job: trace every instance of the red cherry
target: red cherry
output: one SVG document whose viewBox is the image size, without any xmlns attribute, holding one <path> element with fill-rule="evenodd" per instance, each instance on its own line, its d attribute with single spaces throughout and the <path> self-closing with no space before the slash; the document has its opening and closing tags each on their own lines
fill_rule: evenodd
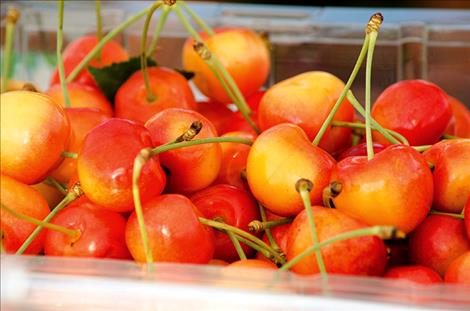
<svg viewBox="0 0 470 311">
<path fill-rule="evenodd" d="M 448 96 L 449 101 L 451 106 L 453 115 L 445 132 L 447 134 L 463 138 L 470 138 L 470 111 L 463 103 L 459 101 L 455 98 Z"/>
<path fill-rule="evenodd" d="M 423 266 L 401 266 L 397 267 L 393 267 L 386 272 L 384 276 L 385 278 L 402 279 L 422 284 L 442 283 L 443 281 L 440 275 L 435 271 L 427 267 Z"/>
<path fill-rule="evenodd" d="M 367 154 L 367 145 L 365 142 L 359 144 L 355 146 L 353 146 L 341 153 L 338 158 L 338 162 L 348 157 L 357 156 L 366 156 Z M 374 154 L 378 153 L 385 149 L 385 146 L 379 143 L 373 143 Z"/>
<path fill-rule="evenodd" d="M 132 178 L 134 161 L 141 149 L 153 147 L 149 131 L 144 127 L 131 121 L 120 119 L 111 119 L 92 130 L 86 137 L 83 143 L 82 148 L 78 155 L 77 165 L 78 175 L 82 188 L 86 195 L 91 201 L 112 211 L 121 212 L 133 210 L 134 204 L 132 190 Z M 165 185 L 166 177 L 159 163 L 158 157 L 152 157 L 143 167 L 139 181 L 140 195 L 143 203 L 161 192 Z"/>
<path fill-rule="evenodd" d="M 470 196 L 469 196 L 465 205 L 464 210 L 464 223 L 466 228 L 467 236 L 470 240 Z"/>
<path fill-rule="evenodd" d="M 153 259 L 158 262 L 204 263 L 208 263 L 212 259 L 214 252 L 214 241 L 212 229 L 201 224 L 197 218 L 203 216 L 189 199 L 181 195 L 171 194 L 156 197 L 143 205 L 143 212 L 150 248 L 153 255 Z M 129 218 L 127 223 L 125 236 L 127 245 L 132 255 L 137 262 L 145 262 L 145 253 L 141 238 L 138 222 L 134 211 Z"/>
<path fill-rule="evenodd" d="M 254 135 L 256 135 L 256 132 L 254 130 L 239 111 L 232 113 L 232 115 L 226 121 L 224 125 L 223 125 L 220 133 L 223 134 L 230 132 L 240 132 L 240 131 L 252 133 Z M 253 112 L 250 117 L 257 126 L 259 127 L 258 118 L 257 112 Z"/>
<path fill-rule="evenodd" d="M 196 110 L 196 103 L 188 82 L 181 74 L 171 69 L 162 67 L 148 67 L 149 84 L 153 94 L 156 98 L 154 101 L 148 102 L 142 71 L 137 71 L 121 86 L 116 94 L 115 101 L 115 112 L 117 117 L 131 120 L 143 124 L 157 113 L 169 108 L 180 108 Z"/>
<path fill-rule="evenodd" d="M 45 250 L 45 254 L 51 256 L 62 256 L 85 257 L 125 259 L 132 259 L 126 245 L 124 237 L 126 222 L 125 218 L 118 213 L 107 210 L 85 199 L 72 203 L 63 210 L 58 213 L 50 222 L 70 229 L 79 230 L 80 234 L 77 237 L 73 238 L 63 233 L 51 230 L 46 230 Z"/>
<path fill-rule="evenodd" d="M 63 58 L 65 73 L 67 77 L 73 70 L 98 43 L 97 37 L 93 35 L 88 35 L 80 37 L 69 44 L 65 49 L 63 53 Z M 100 57 L 90 61 L 89 66 L 94 67 L 103 67 L 114 63 L 126 61 L 129 58 L 127 52 L 117 43 L 113 41 L 109 41 L 101 50 Z M 91 85 L 96 87 L 97 85 L 93 78 L 87 69 L 82 70 L 74 81 L 81 84 Z M 53 74 L 50 85 L 59 84 L 60 82 L 57 68 Z"/>
<path fill-rule="evenodd" d="M 445 274 L 444 279 L 446 283 L 456 283 L 470 285 L 470 251 L 468 251 L 458 257 L 453 261 L 450 264 Z"/>
<path fill-rule="evenodd" d="M 277 226 L 270 228 L 272 236 L 276 243 L 285 254 L 287 251 L 288 232 L 289 232 L 291 224 L 285 224 L 283 225 Z M 267 258 L 259 252 L 256 254 L 256 258 L 262 260 L 266 260 L 270 260 Z M 268 235 L 264 234 L 262 240 L 268 244 L 269 246 L 269 241 L 267 236 Z"/>
<path fill-rule="evenodd" d="M 430 215 L 412 232 L 409 241 L 410 258 L 413 263 L 429 267 L 436 271 L 443 277 L 451 262 L 460 255 L 470 250 L 470 242 L 466 235 L 464 224 L 462 220 L 450 216 L 436 215 Z"/>
<path fill-rule="evenodd" d="M 437 86 L 429 82 L 421 80 L 407 80 L 398 82 L 388 87 L 377 99 L 372 108 L 372 116 L 379 124 L 388 129 L 396 131 L 401 134 L 408 140 L 411 145 L 422 145 L 433 144 L 437 142 L 444 132 L 449 122 L 452 115 L 451 107 L 447 98 L 447 94 Z M 390 143 L 381 135 L 374 131 L 374 140 L 387 145 Z"/>
<path fill-rule="evenodd" d="M 223 133 L 223 129 L 231 119 L 234 113 L 234 112 L 230 110 L 227 106 L 211 101 L 206 101 L 202 102 L 196 102 L 197 107 L 197 111 L 209 120 L 216 127 L 217 133 L 221 134 Z"/>
<path fill-rule="evenodd" d="M 255 112 L 258 110 L 262 98 L 266 92 L 265 90 L 260 90 L 255 93 L 247 98 L 246 101 L 249 107 Z"/>
<path fill-rule="evenodd" d="M 199 211 L 203 214 L 205 218 L 212 219 L 218 218 L 227 224 L 241 229 L 248 232 L 248 224 L 252 221 L 260 218 L 259 210 L 256 202 L 250 194 L 245 191 L 233 186 L 222 184 L 210 187 L 195 193 L 190 197 L 191 201 L 195 204 Z M 230 262 L 234 261 L 238 259 L 238 255 L 229 237 L 224 233 L 218 231 L 214 231 L 215 243 L 215 249 L 214 258 Z M 243 250 L 247 256 L 251 256 L 255 252 L 250 248 L 241 242 Z"/>
</svg>

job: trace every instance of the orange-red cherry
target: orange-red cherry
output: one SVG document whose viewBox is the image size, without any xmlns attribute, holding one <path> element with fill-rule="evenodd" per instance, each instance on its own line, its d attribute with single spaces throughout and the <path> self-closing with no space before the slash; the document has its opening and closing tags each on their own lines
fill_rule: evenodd
<svg viewBox="0 0 470 311">
<path fill-rule="evenodd" d="M 456 283 L 464 285 L 470 285 L 470 250 L 461 255 L 451 262 L 445 274 L 444 279 L 446 283 Z"/>
<path fill-rule="evenodd" d="M 442 283 L 444 281 L 439 274 L 434 270 L 424 266 L 415 265 L 413 266 L 404 266 L 394 267 L 386 271 L 384 277 L 394 279 L 402 279 L 417 283 L 424 284 Z"/>
<path fill-rule="evenodd" d="M 470 138 L 470 110 L 460 101 L 453 97 L 449 96 L 448 99 L 451 106 L 453 115 L 449 123 L 445 133 L 458 137 L 465 138 Z"/>
</svg>

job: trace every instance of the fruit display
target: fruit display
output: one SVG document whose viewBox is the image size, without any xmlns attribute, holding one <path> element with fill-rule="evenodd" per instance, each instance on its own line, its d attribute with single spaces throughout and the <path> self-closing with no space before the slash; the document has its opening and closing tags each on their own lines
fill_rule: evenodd
<svg viewBox="0 0 470 311">
<path fill-rule="evenodd" d="M 30 84 L 15 83 L 17 90 L 11 89 L 8 74 L 2 71 L 1 116 L 1 250 L 8 261 L 39 257 L 62 265 L 58 257 L 76 257 L 103 267 L 109 262 L 144 271 L 151 280 L 159 269 L 181 269 L 181 283 L 199 278 L 184 268 L 206 269 L 219 278 L 208 285 L 215 288 L 237 287 L 276 292 L 291 291 L 292 280 L 319 285 L 303 294 L 327 296 L 336 279 L 380 282 L 405 287 L 403 293 L 378 293 L 375 299 L 427 306 L 430 302 L 406 293 L 408 288 L 437 289 L 458 294 L 470 290 L 470 110 L 436 83 L 419 79 L 398 81 L 388 86 L 375 100 L 371 97 L 374 49 L 385 17 L 375 12 L 366 24 L 363 44 L 356 59 L 351 59 L 352 72 L 347 82 L 326 71 L 316 70 L 305 72 L 267 86 L 271 63 L 269 46 L 262 35 L 245 27 L 210 28 L 183 0 L 158 0 L 105 34 L 98 21 L 96 33 L 82 36 L 63 47 L 64 0 L 57 1 L 57 63 L 48 89 L 42 93 Z M 168 14 L 174 14 L 189 34 L 180 52 L 183 68 L 170 68 L 159 65 L 153 55 Z M 143 22 L 139 55 L 131 55 L 115 37 L 140 18 Z M 3 68 L 8 68 L 15 24 L 20 14 L 12 7 L 7 13 Z M 357 98 L 351 88 L 363 65 L 365 69 L 364 103 Z M 161 11 L 153 34 L 149 26 L 155 11 Z M 258 283 L 238 283 L 237 278 L 258 278 Z M 196 100 L 194 89 L 206 96 L 206 100 Z M 96 4 L 97 20 L 101 20 L 99 0 Z M 449 303 L 470 303 L 459 301 L 449 296 Z"/>
</svg>

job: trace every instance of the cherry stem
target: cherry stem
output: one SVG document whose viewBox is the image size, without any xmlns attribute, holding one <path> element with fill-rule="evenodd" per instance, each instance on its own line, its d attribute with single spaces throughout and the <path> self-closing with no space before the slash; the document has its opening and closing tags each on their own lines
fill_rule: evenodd
<svg viewBox="0 0 470 311">
<path fill-rule="evenodd" d="M 76 159 L 78 158 L 78 154 L 73 152 L 63 151 L 61 154 L 62 157 L 67 158 Z"/>
<path fill-rule="evenodd" d="M 246 260 L 247 258 L 243 250 L 237 237 L 233 232 L 229 231 L 225 231 L 224 233 L 226 233 L 232 242 L 235 248 L 240 259 L 241 260 Z"/>
<path fill-rule="evenodd" d="M 270 245 L 274 250 L 278 251 L 282 250 L 280 248 L 273 237 L 271 232 L 270 227 L 267 227 L 264 225 L 264 230 Z M 262 222 L 261 222 L 254 220 L 257 222 L 262 224 L 265 224 L 267 220 L 265 209 L 263 205 L 259 203 L 258 203 L 260 214 L 260 215 Z M 251 222 L 249 225 L 249 228 L 250 232 L 253 232 L 250 227 Z"/>
<path fill-rule="evenodd" d="M 275 256 L 273 252 L 277 251 L 273 249 L 269 249 L 259 245 L 245 238 L 238 235 L 236 235 L 236 238 L 241 242 L 245 244 L 249 247 L 260 253 L 266 258 L 272 262 L 277 265 L 280 264 L 284 264 L 286 261 L 286 256 L 282 251 L 277 253 L 280 256 Z"/>
<path fill-rule="evenodd" d="M 332 109 L 327 117 L 323 123 L 319 131 L 311 144 L 318 146 L 327 129 L 333 118 L 340 106 L 346 96 L 354 81 L 366 55 L 369 44 L 369 37 L 370 36 L 366 35 L 359 55 L 356 61 L 355 65 L 351 74 L 345 86 Z"/>
<path fill-rule="evenodd" d="M 435 210 L 431 210 L 430 209 L 429 214 L 434 215 L 441 215 L 453 217 L 459 219 L 464 219 L 464 215 L 462 214 L 450 213 L 437 211 Z"/>
<path fill-rule="evenodd" d="M 442 134 L 442 139 L 459 139 L 462 137 L 458 137 L 453 135 L 448 134 L 444 134 L 443 136 Z"/>
<path fill-rule="evenodd" d="M 345 127 L 359 129 L 365 129 L 366 125 L 362 123 L 352 122 L 339 121 L 333 120 L 332 122 L 332 126 Z M 395 131 L 388 129 L 382 129 L 387 132 L 391 135 L 395 137 L 400 139 L 405 145 L 409 145 L 409 144 L 405 137 L 403 136 L 399 133 Z M 374 130 L 378 130 L 378 126 L 377 128 L 375 124 L 370 125 Z M 402 143 L 398 141 L 399 145 L 400 144 Z"/>
<path fill-rule="evenodd" d="M 263 241 L 255 236 L 245 231 L 233 226 L 213 220 L 207 219 L 199 216 L 199 221 L 203 224 L 212 227 L 226 232 L 230 231 L 240 237 L 250 241 L 255 244 L 259 247 L 265 249 L 276 261 L 280 262 L 284 262 L 285 260 L 278 252 L 273 249 Z M 240 241 L 248 245 L 251 243 L 246 243 L 246 241 L 242 239 Z"/>
<path fill-rule="evenodd" d="M 59 75 L 61 88 L 65 103 L 65 108 L 71 108 L 71 101 L 68 92 L 67 87 L 67 83 L 65 79 L 65 73 L 63 61 L 62 57 L 63 39 L 63 24 L 64 4 L 64 0 L 59 0 L 58 5 L 58 16 L 57 39 L 56 49 L 57 59 L 57 64 Z"/>
<path fill-rule="evenodd" d="M 412 146 L 412 149 L 413 147 L 416 151 L 420 152 L 423 152 L 431 148 L 434 145 L 422 145 L 420 146 Z"/>
<path fill-rule="evenodd" d="M 101 41 L 102 37 L 102 25 L 101 6 L 101 1 L 99 0 L 95 0 L 95 4 L 96 22 L 97 23 L 96 30 L 96 34 L 98 41 Z M 101 55 L 101 51 L 99 51 L 98 54 L 97 59 L 100 59 Z"/>
<path fill-rule="evenodd" d="M 295 186 L 296 190 L 300 195 L 304 205 L 307 215 L 310 228 L 311 235 L 314 246 L 319 244 L 318 236 L 311 205 L 310 193 L 313 188 L 313 184 L 310 180 L 302 178 L 298 180 Z M 320 273 L 326 277 L 327 273 L 325 265 L 320 249 L 315 251 L 315 254 L 320 272 Z"/>
<path fill-rule="evenodd" d="M 367 58 L 366 65 L 366 82 L 365 89 L 366 87 L 365 96 L 365 126 L 366 138 L 367 154 L 368 160 L 373 159 L 374 155 L 371 122 L 371 72 L 373 56 L 375 44 L 377 36 L 377 32 L 374 31 L 369 34 L 370 36 L 370 41 Z"/>
<path fill-rule="evenodd" d="M 150 56 L 154 54 L 157 48 L 157 44 L 161 33 L 165 25 L 170 12 L 171 12 L 172 8 L 172 7 L 165 4 L 163 7 L 162 12 L 158 20 L 154 30 L 152 39 L 149 50 L 148 49 L 147 55 L 151 55 Z"/>
<path fill-rule="evenodd" d="M 75 230 L 66 228 L 62 226 L 50 223 L 44 222 L 35 218 L 17 212 L 9 208 L 2 204 L 1 203 L 1 208 L 13 216 L 19 219 L 33 224 L 39 226 L 52 230 L 63 233 L 70 236 L 70 237 L 75 238 L 80 235 L 80 230 Z"/>
<path fill-rule="evenodd" d="M 6 20 L 5 29 L 5 39 L 3 55 L 2 77 L 1 81 L 0 92 L 3 93 L 7 91 L 8 87 L 8 82 L 11 64 L 11 59 L 13 43 L 16 24 L 20 16 L 19 11 L 13 7 L 9 7 L 5 19 Z"/>
<path fill-rule="evenodd" d="M 211 37 L 215 35 L 215 33 L 211 27 L 206 23 L 187 5 L 185 1 L 178 1 L 179 4 L 185 11 L 196 23 L 207 35 Z"/>
<path fill-rule="evenodd" d="M 230 97 L 242 115 L 256 133 L 260 133 L 260 132 L 256 125 L 250 117 L 251 113 L 252 113 L 237 85 L 231 76 L 222 64 L 215 54 L 211 53 L 204 43 L 204 41 L 197 31 L 193 27 L 182 12 L 178 2 L 174 7 L 176 13 L 182 24 L 196 42 L 194 46 L 196 52 L 207 65 L 219 81 L 229 97 Z"/>
<path fill-rule="evenodd" d="M 393 144 L 400 144 L 409 145 L 409 143 L 405 137 L 400 134 L 396 132 L 395 131 L 395 135 L 401 139 L 401 141 L 396 138 L 389 133 L 388 131 L 392 131 L 386 129 L 380 125 L 377 121 L 371 117 L 370 119 L 373 127 L 388 140 Z M 365 110 L 351 91 L 348 91 L 347 96 L 347 98 L 351 104 L 352 104 L 356 111 L 358 111 L 365 119 Z"/>
<path fill-rule="evenodd" d="M 105 45 L 128 27 L 147 14 L 151 7 L 145 9 L 128 18 L 128 19 L 111 31 L 104 36 L 98 43 L 83 59 L 73 70 L 66 79 L 67 83 L 73 82 L 81 71 L 87 66 L 90 61 L 96 57 L 104 46 Z"/>
<path fill-rule="evenodd" d="M 357 237 L 374 235 L 380 237 L 381 239 L 404 238 L 405 236 L 404 232 L 398 230 L 394 227 L 390 226 L 374 226 L 366 228 L 354 230 L 347 232 L 339 234 L 316 245 L 311 246 L 282 266 L 279 270 L 282 271 L 288 270 L 298 263 L 301 260 L 324 247 L 329 245 L 333 243 Z"/>
<path fill-rule="evenodd" d="M 56 206 L 43 220 L 44 223 L 49 223 L 52 218 L 59 212 L 67 206 L 72 202 L 83 194 L 83 193 L 78 182 L 72 188 L 62 200 L 61 202 L 56 205 Z M 16 253 L 17 255 L 21 255 L 29 246 L 43 229 L 43 225 L 38 225 L 21 246 Z"/>
<path fill-rule="evenodd" d="M 56 188 L 56 189 L 64 195 L 67 195 L 67 187 L 63 185 L 58 181 L 54 178 L 50 176 L 46 178 L 44 182 L 45 183 Z"/>
<path fill-rule="evenodd" d="M 294 218 L 283 218 L 279 219 L 270 221 L 261 221 L 257 220 L 251 221 L 248 225 L 249 231 L 255 233 L 259 233 L 264 231 L 267 232 L 270 228 L 286 224 L 292 223 L 293 219 Z"/>
<path fill-rule="evenodd" d="M 139 180 L 142 168 L 145 164 L 151 157 L 151 148 L 147 148 L 141 150 L 135 159 L 133 168 L 132 187 L 136 216 L 138 221 L 142 242 L 146 258 L 146 261 L 148 264 L 153 263 L 153 257 L 148 241 L 148 237 L 143 214 L 141 201 L 140 199 Z"/>
</svg>

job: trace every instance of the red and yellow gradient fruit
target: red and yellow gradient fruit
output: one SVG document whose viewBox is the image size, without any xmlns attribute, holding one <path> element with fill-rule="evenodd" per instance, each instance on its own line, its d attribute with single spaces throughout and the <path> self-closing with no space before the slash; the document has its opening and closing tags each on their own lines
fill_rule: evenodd
<svg viewBox="0 0 470 311">
<path fill-rule="evenodd" d="M 67 151 L 70 133 L 70 125 L 64 110 L 52 100 L 49 96 L 29 91 L 14 91 L 1 94 L 1 127 L 0 131 L 1 143 L 1 172 L 27 184 L 34 184 L 43 180 L 63 159 L 61 155 L 63 151 Z"/>
<path fill-rule="evenodd" d="M 210 38 L 204 33 L 200 33 L 210 51 L 215 54 L 225 68 L 232 77 L 245 98 L 255 93 L 266 81 L 269 73 L 270 65 L 270 56 L 269 51 L 265 43 L 261 37 L 253 31 L 245 28 L 223 28 L 215 30 L 216 34 Z M 194 40 L 190 38 L 184 43 L 182 58 L 184 69 L 195 73 L 193 80 L 195 84 L 201 92 L 212 100 L 222 104 L 226 104 L 232 101 L 225 91 L 219 81 L 208 66 L 193 49 Z"/>
<path fill-rule="evenodd" d="M 461 102 L 455 98 L 449 96 L 448 99 L 451 106 L 453 115 L 451 119 L 445 132 L 447 134 L 462 138 L 470 138 L 470 110 Z"/>
<path fill-rule="evenodd" d="M 413 282 L 423 284 L 443 283 L 443 280 L 439 274 L 435 271 L 427 267 L 423 266 L 416 265 L 414 266 L 404 266 L 394 267 L 388 270 L 387 271 L 384 276 L 386 278 L 407 280 Z"/>
<path fill-rule="evenodd" d="M 468 251 L 458 257 L 453 261 L 450 264 L 445 274 L 444 279 L 446 283 L 456 283 L 466 285 L 470 285 L 470 251 Z"/>
</svg>

